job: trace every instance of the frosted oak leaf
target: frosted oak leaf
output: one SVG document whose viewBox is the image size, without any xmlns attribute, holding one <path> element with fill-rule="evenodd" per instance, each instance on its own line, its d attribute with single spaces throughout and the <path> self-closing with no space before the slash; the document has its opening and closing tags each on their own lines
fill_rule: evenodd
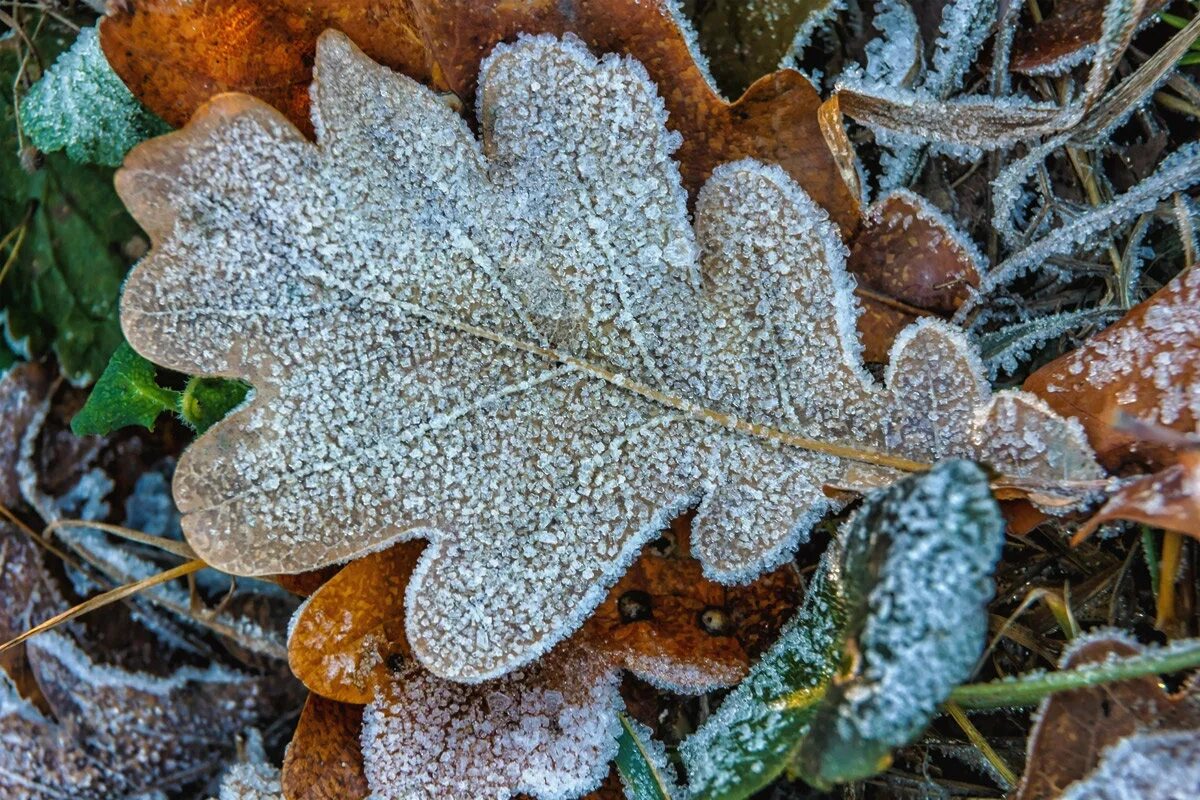
<svg viewBox="0 0 1200 800">
<path fill-rule="evenodd" d="M 897 337 L 884 389 L 862 368 L 844 249 L 828 217 L 779 169 L 744 160 L 718 168 L 698 199 L 694 229 L 689 220 L 663 104 L 640 64 L 625 57 L 595 57 L 576 40 L 541 36 L 498 47 L 481 68 L 479 109 L 481 140 L 429 90 L 370 61 L 343 35 L 328 31 L 319 42 L 312 104 L 317 143 L 310 143 L 276 111 L 246 95 L 222 95 L 200 110 L 186 129 L 139 146 L 117 177 L 118 189 L 156 245 L 128 280 L 121 310 L 126 337 L 141 354 L 172 369 L 246 379 L 256 388 L 251 402 L 199 439 L 180 459 L 173 486 L 190 544 L 211 564 L 237 574 L 293 572 L 338 562 L 402 539 L 429 539 L 407 591 L 407 634 L 414 653 L 434 675 L 470 681 L 499 676 L 535 658 L 577 628 L 645 542 L 679 511 L 697 505 L 692 550 L 712 578 L 743 581 L 785 560 L 813 523 L 838 503 L 820 491 L 858 459 L 881 471 L 958 454 L 990 463 L 1001 472 L 1045 480 L 1095 477 L 1097 469 L 1081 433 L 1028 394 L 991 395 L 963 335 L 943 323 L 919 323 Z"/>
</svg>

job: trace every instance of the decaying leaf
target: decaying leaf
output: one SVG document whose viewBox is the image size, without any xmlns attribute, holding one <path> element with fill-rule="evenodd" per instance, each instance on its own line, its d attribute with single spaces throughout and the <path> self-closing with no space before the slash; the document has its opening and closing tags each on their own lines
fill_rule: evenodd
<svg viewBox="0 0 1200 800">
<path fill-rule="evenodd" d="M 363 710 L 361 706 L 327 699 L 314 692 L 309 695 L 286 754 L 281 777 L 282 793 L 287 800 L 364 800 L 370 793 L 364 772 L 360 742 L 361 738 Z"/>
<path fill-rule="evenodd" d="M 1053 74 L 1065 71 L 1087 59 L 1101 39 L 1106 0 L 1073 0 L 1055 4 L 1052 11 L 1046 18 L 1034 25 L 1021 27 L 1015 36 L 1010 66 L 1014 71 L 1030 74 Z M 1168 3 L 1163 0 L 1150 0 L 1141 8 L 1141 19 L 1146 19 Z"/>
<path fill-rule="evenodd" d="M 126 284 L 121 318 L 130 344 L 153 361 L 182 371 L 243 378 L 257 388 L 254 401 L 199 439 L 181 458 L 173 486 L 189 542 L 209 563 L 239 575 L 302 571 L 409 538 L 430 539 L 408 591 L 407 635 L 417 657 L 437 675 L 480 681 L 528 662 L 576 629 L 644 543 L 681 509 L 699 504 L 691 546 L 708 576 L 743 581 L 783 561 L 816 519 L 838 503 L 820 491 L 854 460 L 908 468 L 953 454 L 977 458 L 1006 474 L 1058 481 L 1099 475 L 1080 432 L 1027 393 L 990 393 L 969 344 L 955 328 L 923 320 L 897 338 L 884 389 L 862 367 L 853 330 L 854 303 L 837 230 L 780 169 L 743 161 L 720 167 L 699 198 L 692 231 L 660 102 L 638 63 L 612 56 L 597 60 L 578 41 L 536 37 L 498 48 L 482 68 L 482 146 L 434 93 L 371 62 L 342 35 L 330 32 L 318 49 L 313 106 L 321 144 L 311 145 L 275 111 L 246 95 L 222 95 L 185 129 L 137 147 L 118 176 L 119 189 L 156 243 Z"/>
<path fill-rule="evenodd" d="M 1110 496 L 1100 510 L 1078 529 L 1072 541 L 1078 542 L 1088 537 L 1103 523 L 1116 520 L 1129 520 L 1153 527 L 1184 533 L 1200 540 L 1200 452 L 1193 450 L 1179 453 L 1176 463 L 1168 466 L 1155 473 L 1138 478 L 1123 486 Z"/>
<path fill-rule="evenodd" d="M 209 800 L 284 800 L 280 784 L 280 770 L 270 762 L 265 752 L 261 735 L 256 729 L 250 729 L 248 738 L 243 747 L 239 748 L 239 761 L 229 767 L 222 776 L 217 797 Z"/>
<path fill-rule="evenodd" d="M 1054 694 L 1041 704 L 1028 744 L 1027 766 L 1014 800 L 1039 800 L 1099 798 L 1106 800 L 1166 800 L 1191 796 L 1194 792 L 1174 793 L 1180 777 L 1190 776 L 1191 788 L 1200 787 L 1195 745 L 1200 727 L 1200 694 L 1192 682 L 1176 695 L 1167 694 L 1156 677 L 1146 677 Z M 1185 731 L 1192 745 L 1174 744 L 1175 762 L 1170 770 L 1138 762 L 1136 749 L 1122 771 L 1114 774 L 1109 766 L 1105 776 L 1104 760 L 1114 755 L 1121 743 L 1146 734 L 1166 734 Z M 1119 634 L 1100 632 L 1079 640 L 1064 654 L 1062 669 L 1138 654 L 1144 648 Z M 1118 791 L 1122 784 L 1162 790 L 1162 794 Z M 1108 777 L 1083 791 L 1080 783 L 1091 775 Z M 1148 775 L 1138 771 L 1149 767 L 1155 771 Z"/>
<path fill-rule="evenodd" d="M 13 366 L 0 376 L 0 504 L 10 508 L 18 504 L 20 500 L 19 476 L 16 467 L 26 431 L 35 418 L 42 401 L 50 387 L 51 372 L 40 364 L 27 362 Z"/>
<path fill-rule="evenodd" d="M 171 651 L 155 650 L 151 673 L 111 663 L 113 656 L 136 661 L 139 654 L 128 652 L 106 654 L 104 664 L 91 654 L 103 638 L 89 628 L 76 635 L 70 626 L 45 632 L 24 643 L 24 665 L 36 682 L 41 710 L 21 691 L 23 675 L 0 676 L 0 798 L 7 800 L 109 800 L 182 785 L 215 770 L 226 757 L 237 732 L 259 720 L 265 709 L 266 684 L 254 676 L 218 666 L 168 668 Z M 35 545 L 7 524 L 0 526 L 0 583 L 8 594 L 0 608 L 0 641 L 6 641 L 68 607 L 43 565 Z M 13 651 L 7 651 L 4 666 L 13 667 Z"/>
<path fill-rule="evenodd" d="M 670 128 L 684 137 L 677 153 L 685 187 L 694 194 L 717 165 L 749 156 L 781 166 L 846 230 L 854 229 L 859 214 L 858 199 L 848 191 L 822 138 L 816 118 L 821 99 L 807 79 L 790 69 L 763 76 L 734 104 L 724 100 L 713 85 L 694 47 L 694 34 L 672 0 L 367 0 L 361 2 L 269 3 L 232 0 L 198 3 L 175 0 L 135 0 L 122 4 L 101 24 L 101 42 L 111 64 L 139 99 L 173 125 L 182 126 L 197 108 L 222 91 L 240 91 L 255 95 L 284 112 L 302 131 L 310 132 L 309 91 L 316 39 L 326 27 L 344 32 L 373 59 L 436 89 L 455 93 L 471 108 L 481 63 L 497 44 L 522 34 L 575 34 L 596 51 L 626 53 L 644 64 L 651 79 L 661 86 Z"/>
<path fill-rule="evenodd" d="M 541 798 L 576 796 L 593 787 L 617 751 L 618 670 L 623 669 L 671 689 L 697 693 L 736 683 L 748 670 L 751 658 L 770 643 L 797 601 L 798 577 L 789 565 L 744 587 L 725 587 L 703 578 L 698 562 L 687 556 L 686 520 L 651 544 L 576 636 L 530 668 L 499 680 L 468 687 L 433 676 L 415 661 L 404 635 L 404 598 L 423 544 L 409 541 L 352 562 L 321 588 L 298 613 L 291 627 L 289 648 L 291 668 L 311 690 L 331 700 L 310 700 L 313 730 L 301 739 L 303 749 L 289 755 L 283 783 L 298 788 L 295 797 L 321 797 L 322 788 L 299 794 L 301 781 L 345 741 L 342 707 L 328 702 L 369 704 L 362 752 L 373 791 L 405 797 L 477 797 L 525 791 Z M 516 747 L 495 745 L 493 739 L 515 736 L 526 713 L 544 717 L 546 697 L 563 696 L 570 712 L 557 714 L 558 722 Z M 340 768 L 324 780 L 351 781 L 354 773 Z M 322 727 L 336 729 L 335 740 L 323 741 Z"/>
<path fill-rule="evenodd" d="M 844 5 L 844 0 L 702 0 L 696 4 L 695 25 L 699 43 L 718 85 L 729 92 L 741 92 L 761 77 L 775 70 L 793 54 L 794 43 L 804 44 L 816 28 Z"/>
<path fill-rule="evenodd" d="M 923 198 L 905 190 L 895 190 L 871 205 L 859 231 L 851 243 L 847 267 L 856 280 L 863 313 L 857 321 L 866 361 L 885 363 L 892 343 L 901 330 L 925 314 L 950 317 L 979 283 L 981 269 L 986 262 L 975 246 L 954 224 Z"/>
<path fill-rule="evenodd" d="M 717 711 L 681 748 L 693 796 L 714 800 L 741 800 L 762 789 L 786 769 L 817 787 L 868 777 L 886 767 L 892 750 L 918 736 L 951 690 L 969 675 L 984 644 L 987 627 L 986 604 L 994 590 L 991 578 L 1003 541 L 1003 521 L 980 468 L 964 461 L 944 461 L 925 475 L 913 476 L 869 496 L 824 555 L 802 607 L 779 640 Z"/>
<path fill-rule="evenodd" d="M 1174 459 L 1173 449 L 1139 441 L 1114 427 L 1119 414 L 1187 433 L 1196 430 L 1200 417 L 1200 271 L 1192 266 L 1127 314 L 1122 319 L 1084 343 L 1081 347 L 1040 368 L 1024 382 L 1024 389 L 1037 394 L 1059 413 L 1079 418 L 1100 460 L 1111 467 L 1136 459 L 1165 465 Z"/>
</svg>

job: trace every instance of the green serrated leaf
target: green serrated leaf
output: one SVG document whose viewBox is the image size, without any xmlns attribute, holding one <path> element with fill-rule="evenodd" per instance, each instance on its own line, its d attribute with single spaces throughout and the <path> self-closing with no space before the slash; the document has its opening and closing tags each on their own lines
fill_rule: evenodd
<svg viewBox="0 0 1200 800">
<path fill-rule="evenodd" d="M 109 65 L 100 47 L 96 27 L 83 28 L 71 49 L 58 58 L 21 101 L 20 114 L 26 135 L 37 148 L 45 152 L 64 151 L 74 162 L 118 166 L 131 148 L 145 139 L 168 132 L 169 126 L 139 103 Z"/>
<path fill-rule="evenodd" d="M 179 393 L 159 386 L 156 382 L 156 367 L 138 354 L 126 343 L 121 343 L 93 389 L 84 406 L 71 421 L 71 428 L 76 435 L 105 434 L 122 427 L 135 425 L 151 429 L 161 413 L 175 410 L 180 398 Z"/>
<path fill-rule="evenodd" d="M 653 738 L 650 730 L 622 713 L 619 718 L 621 725 L 621 734 L 619 738 L 619 748 L 615 763 L 628 800 L 671 800 L 679 795 L 676 776 L 673 768 L 667 760 L 662 745 Z"/>
<path fill-rule="evenodd" d="M 225 416 L 244 401 L 249 390 L 249 386 L 241 382 L 215 378 L 205 378 L 193 376 L 188 382 L 183 393 L 180 397 L 178 411 L 181 418 L 198 432 L 202 433 Z"/>
<path fill-rule="evenodd" d="M 62 153 L 47 154 L 41 166 L 31 174 L 23 168 L 18 153 L 11 149 L 0 153 L 0 235 L 25 228 L 17 253 L 0 286 L 0 312 L 4 316 L 7 340 L 17 353 L 30 359 L 52 349 L 70 382 L 84 386 L 99 376 L 122 339 L 117 318 L 119 288 L 132 259 L 126 253 L 144 247 L 143 234 L 124 209 L 112 186 L 112 169 L 74 164 Z M 0 141 L 17 142 L 17 122 L 13 107 L 13 92 L 21 54 L 15 46 L 0 52 Z M 71 41 L 45 23 L 35 41 L 41 61 L 46 64 Z M 6 259 L 12 250 L 3 250 Z"/>
<path fill-rule="evenodd" d="M 983 471 L 969 461 L 945 461 L 923 475 L 909 477 L 869 497 L 825 554 L 804 605 L 781 638 L 714 716 L 681 747 L 695 797 L 731 800 L 749 797 L 786 770 L 816 787 L 866 778 L 888 766 L 891 751 L 918 736 L 954 687 L 969 676 L 986 636 L 986 603 L 993 591 L 991 576 L 1003 542 L 1003 522 Z"/>
</svg>

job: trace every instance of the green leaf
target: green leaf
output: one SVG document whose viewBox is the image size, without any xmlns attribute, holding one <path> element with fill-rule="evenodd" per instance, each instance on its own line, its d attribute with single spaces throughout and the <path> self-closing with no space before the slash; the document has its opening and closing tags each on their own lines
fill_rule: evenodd
<svg viewBox="0 0 1200 800">
<path fill-rule="evenodd" d="M 833 544 L 823 556 L 800 611 L 786 627 L 780 639 L 700 729 L 682 743 L 681 751 L 690 781 L 690 796 L 715 800 L 731 800 L 748 797 L 768 785 L 785 770 L 795 749 L 809 730 L 810 722 L 838 668 L 846 610 L 842 590 L 840 549 Z"/>
<path fill-rule="evenodd" d="M 804 605 L 778 642 L 710 720 L 681 746 L 694 796 L 722 800 L 749 797 L 786 770 L 819 788 L 867 777 L 887 767 L 892 750 L 917 738 L 953 688 L 968 677 L 985 642 L 986 604 L 993 591 L 991 576 L 1003 542 L 1003 522 L 983 471 L 969 461 L 945 461 L 923 475 L 909 477 L 869 497 L 824 556 Z"/>
<path fill-rule="evenodd" d="M 75 162 L 118 166 L 131 148 L 145 139 L 168 132 L 169 126 L 139 103 L 109 65 L 100 47 L 96 28 L 89 27 L 82 30 L 70 50 L 58 58 L 21 101 L 21 119 L 27 136 L 38 149 L 47 152 L 62 150 Z"/>
<path fill-rule="evenodd" d="M 156 367 L 138 354 L 126 343 L 121 343 L 93 389 L 84 406 L 71 421 L 72 432 L 80 436 L 92 434 L 104 435 L 118 428 L 135 425 L 151 429 L 159 415 L 165 411 L 175 411 L 180 398 L 180 393 L 159 386 L 156 382 Z"/>
<path fill-rule="evenodd" d="M 71 421 L 72 430 L 77 435 L 104 435 L 124 426 L 139 426 L 151 429 L 161 413 L 169 410 L 201 434 L 243 402 L 250 388 L 242 382 L 215 378 L 190 377 L 182 393 L 157 384 L 156 366 L 138 354 L 126 343 L 122 342 L 90 394 L 84 406 Z"/>
<path fill-rule="evenodd" d="M 199 433 L 203 433 L 244 401 L 249 390 L 248 386 L 242 382 L 215 378 L 205 378 L 193 376 L 189 380 L 181 397 L 178 410 L 179 416 Z"/>
<path fill-rule="evenodd" d="M 112 169 L 74 164 L 62 153 L 47 154 L 40 168 L 31 174 L 23 168 L 17 151 L 0 149 L 0 216 L 6 227 L 0 235 L 25 228 L 14 260 L 0 284 L 0 307 L 8 342 L 19 355 L 32 359 L 52 349 L 64 374 L 77 386 L 92 382 L 102 371 L 122 339 L 118 321 L 118 298 L 122 280 L 132 259 L 129 254 L 145 248 L 145 237 L 124 209 L 112 186 Z M 22 54 L 16 45 L 0 51 L 0 142 L 17 142 L 17 122 L 13 107 L 13 90 Z M 52 31 L 53 25 L 48 19 L 35 41 L 42 63 L 48 63 L 70 40 Z M 11 249 L 0 250 L 7 259 Z M 39 63 L 31 55 L 29 64 Z"/>
<path fill-rule="evenodd" d="M 669 800 L 680 795 L 674 769 L 667 759 L 662 744 L 654 740 L 649 729 L 622 713 L 619 717 L 621 725 L 619 748 L 615 763 L 628 800 Z"/>
</svg>

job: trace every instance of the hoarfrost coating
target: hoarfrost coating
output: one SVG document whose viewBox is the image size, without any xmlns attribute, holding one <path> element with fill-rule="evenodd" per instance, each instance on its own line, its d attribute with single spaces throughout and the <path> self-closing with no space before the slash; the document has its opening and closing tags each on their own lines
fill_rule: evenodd
<svg viewBox="0 0 1200 800">
<path fill-rule="evenodd" d="M 541 36 L 498 47 L 481 68 L 479 103 L 482 143 L 432 92 L 373 63 L 342 35 L 327 31 L 318 45 L 313 101 L 318 144 L 310 144 L 274 110 L 248 96 L 223 94 L 198 113 L 186 129 L 136 148 L 116 180 L 123 197 L 156 244 L 124 289 L 121 323 L 133 347 L 174 370 L 245 378 L 257 388 L 254 400 L 200 438 L 180 459 L 173 485 L 187 539 L 203 558 L 226 571 L 247 574 L 299 571 L 338 562 L 409 537 L 430 539 L 408 589 L 407 631 L 417 657 L 436 675 L 469 681 L 497 676 L 530 661 L 577 628 L 645 542 L 679 511 L 698 504 L 693 551 L 711 577 L 740 582 L 782 562 L 820 516 L 840 503 L 820 491 L 857 458 L 895 464 L 960 455 L 989 462 L 1003 473 L 1048 480 L 1095 478 L 1099 473 L 1080 431 L 1027 394 L 991 394 L 966 338 L 948 325 L 926 322 L 909 329 L 894 348 L 885 389 L 864 370 L 854 329 L 857 311 L 838 233 L 825 214 L 779 169 L 744 160 L 719 167 L 699 197 L 692 229 L 661 101 L 640 63 L 616 56 L 593 57 L 579 41 Z"/>
</svg>

